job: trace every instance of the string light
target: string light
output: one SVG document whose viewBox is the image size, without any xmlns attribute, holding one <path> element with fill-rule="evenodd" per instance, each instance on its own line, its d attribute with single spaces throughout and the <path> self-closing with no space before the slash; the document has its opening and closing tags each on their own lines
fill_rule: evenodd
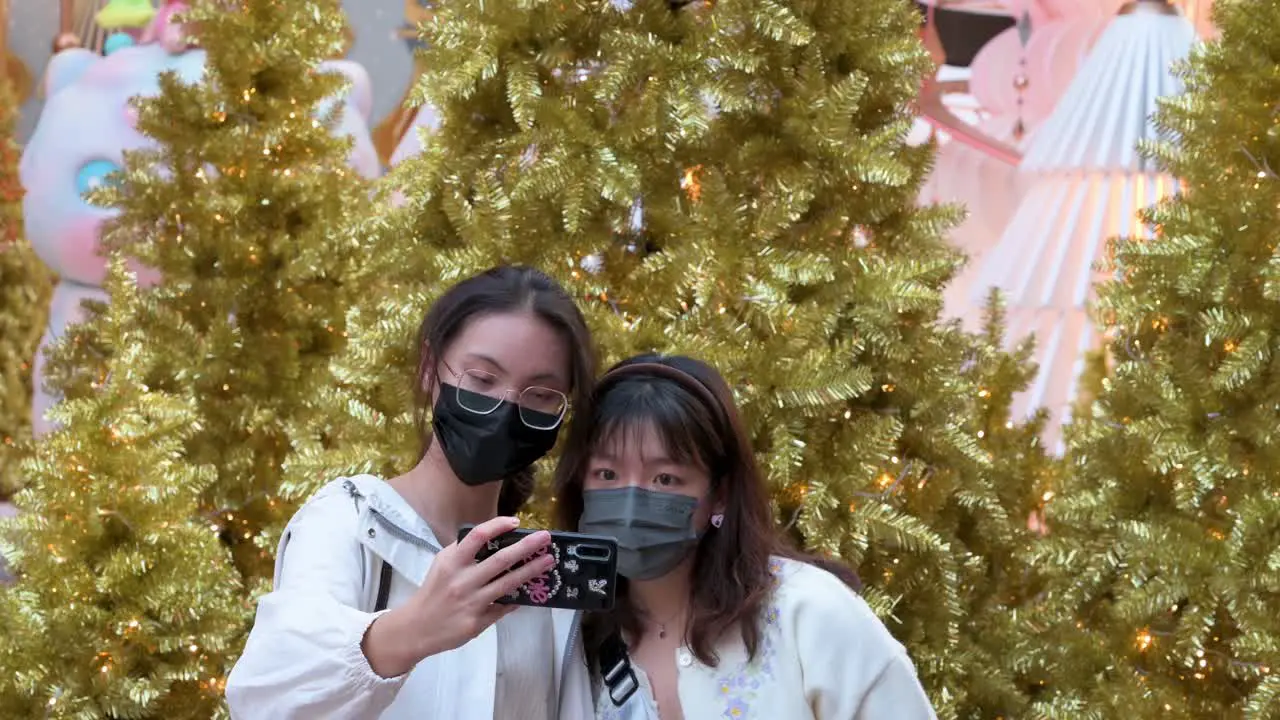
<svg viewBox="0 0 1280 720">
<path fill-rule="evenodd" d="M 700 174 L 702 170 L 702 165 L 698 165 L 685 169 L 679 186 L 685 191 L 687 197 L 696 203 L 701 197 L 701 187 Z"/>
<path fill-rule="evenodd" d="M 1137 634 L 1136 641 L 1139 651 L 1145 652 L 1154 644 L 1154 639 L 1152 635 L 1149 631 L 1144 629 Z"/>
</svg>

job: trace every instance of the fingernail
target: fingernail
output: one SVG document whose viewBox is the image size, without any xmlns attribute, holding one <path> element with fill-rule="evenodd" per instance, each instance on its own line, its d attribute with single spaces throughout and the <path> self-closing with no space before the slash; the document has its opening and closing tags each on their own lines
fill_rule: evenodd
<svg viewBox="0 0 1280 720">
<path fill-rule="evenodd" d="M 520 523 L 520 519 L 517 517 L 509 517 L 508 520 L 508 524 L 512 527 L 517 527 Z"/>
<path fill-rule="evenodd" d="M 535 534 L 539 543 L 550 542 L 551 538 L 550 532 L 546 531 L 540 531 Z"/>
</svg>

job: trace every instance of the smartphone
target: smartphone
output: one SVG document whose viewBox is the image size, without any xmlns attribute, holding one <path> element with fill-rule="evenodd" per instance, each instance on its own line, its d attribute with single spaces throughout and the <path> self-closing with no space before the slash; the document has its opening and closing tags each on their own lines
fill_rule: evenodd
<svg viewBox="0 0 1280 720">
<path fill-rule="evenodd" d="M 617 579 L 617 541 L 612 537 L 555 531 L 551 531 L 551 542 L 539 556 L 550 553 L 555 557 L 555 564 L 544 574 L 497 601 L 497 603 L 589 611 L 607 611 L 614 607 Z M 476 563 L 538 531 L 534 529 L 519 528 L 489 541 L 476 556 Z M 459 528 L 458 541 L 467 536 L 476 526 L 468 524 Z M 521 560 L 512 569 L 522 566 L 527 561 Z"/>
</svg>

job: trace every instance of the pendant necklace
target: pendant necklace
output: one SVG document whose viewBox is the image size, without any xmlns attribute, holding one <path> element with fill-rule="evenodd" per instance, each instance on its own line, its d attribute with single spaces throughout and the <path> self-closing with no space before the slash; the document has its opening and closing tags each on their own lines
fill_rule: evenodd
<svg viewBox="0 0 1280 720">
<path fill-rule="evenodd" d="M 665 639 L 667 635 L 667 623 L 671 622 L 679 613 L 672 616 L 665 622 L 659 622 L 653 621 L 653 624 L 657 626 L 658 632 L 658 637 L 661 639 Z"/>
</svg>

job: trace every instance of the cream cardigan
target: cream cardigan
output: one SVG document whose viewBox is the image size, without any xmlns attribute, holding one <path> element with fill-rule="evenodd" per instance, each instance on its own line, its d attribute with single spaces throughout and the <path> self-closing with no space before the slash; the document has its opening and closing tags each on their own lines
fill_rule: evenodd
<svg viewBox="0 0 1280 720">
<path fill-rule="evenodd" d="M 739 719 L 743 720 L 935 720 L 935 716 L 904 647 L 893 638 L 865 602 L 834 576 L 812 565 L 776 558 L 772 565 L 777 589 L 763 619 L 766 627 L 754 661 L 748 661 L 741 637 L 734 636 L 717 648 L 721 660 L 715 669 L 702 665 L 686 647 L 677 650 L 678 693 L 685 720 Z M 640 688 L 621 708 L 615 707 L 596 679 L 596 716 L 598 720 L 660 720 L 646 677 L 637 665 Z"/>
</svg>

